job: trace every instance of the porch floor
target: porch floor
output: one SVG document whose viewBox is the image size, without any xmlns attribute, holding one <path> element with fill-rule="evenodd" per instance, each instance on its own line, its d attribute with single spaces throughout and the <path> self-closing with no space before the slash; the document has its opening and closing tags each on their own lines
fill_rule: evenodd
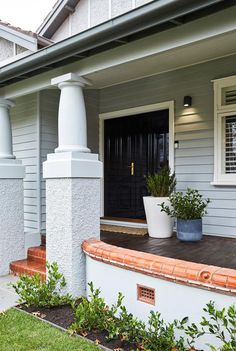
<svg viewBox="0 0 236 351">
<path fill-rule="evenodd" d="M 147 235 L 143 236 L 129 235 L 121 233 L 107 232 L 101 232 L 101 240 L 106 243 L 120 247 L 129 249 L 153 254 L 161 256 L 210 265 L 226 268 L 236 269 L 236 239 L 213 236 L 204 236 L 202 241 L 195 243 L 185 243 L 177 240 L 176 236 L 166 239 L 161 239 L 151 238 Z"/>
</svg>

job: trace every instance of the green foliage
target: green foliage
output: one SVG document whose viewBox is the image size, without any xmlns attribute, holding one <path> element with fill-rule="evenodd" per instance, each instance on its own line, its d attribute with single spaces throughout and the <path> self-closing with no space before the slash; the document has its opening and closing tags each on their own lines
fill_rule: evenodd
<svg viewBox="0 0 236 351">
<path fill-rule="evenodd" d="M 75 314 L 75 321 L 70 328 L 71 331 L 81 332 L 95 330 L 105 330 L 109 329 L 112 335 L 110 336 L 112 337 L 116 335 L 116 331 L 114 327 L 114 319 L 116 319 L 115 315 L 122 302 L 123 297 L 120 293 L 118 297 L 117 303 L 113 305 L 110 309 L 105 302 L 104 298 L 100 297 L 100 290 L 93 287 L 93 283 L 92 282 L 88 284 L 90 289 L 90 293 L 89 298 L 83 297 L 81 303 L 77 306 L 73 303 L 73 307 Z M 107 326 L 110 322 L 111 326 Z"/>
<path fill-rule="evenodd" d="M 164 350 L 169 351 L 175 349 L 179 351 L 186 351 L 186 348 L 184 346 L 184 339 L 182 338 L 176 341 L 175 332 L 175 323 L 165 323 L 163 319 L 161 318 L 161 314 L 158 312 L 151 311 L 149 316 L 147 329 L 145 338 L 143 340 L 143 346 L 145 350 L 152 351 L 162 351 Z"/>
<path fill-rule="evenodd" d="M 166 212 L 169 216 L 184 220 L 189 220 L 200 219 L 207 213 L 206 209 L 211 199 L 203 199 L 202 195 L 196 190 L 188 188 L 185 194 L 181 192 L 176 192 L 170 196 L 170 206 L 165 205 L 164 201 L 161 205 L 161 211 Z"/>
<path fill-rule="evenodd" d="M 177 328 L 183 330 L 188 337 L 187 341 L 189 346 L 193 346 L 196 339 L 206 334 L 210 334 L 215 337 L 221 341 L 221 346 L 217 348 L 213 345 L 207 344 L 211 351 L 236 351 L 236 306 L 234 305 L 230 306 L 228 309 L 224 308 L 220 310 L 217 310 L 213 301 L 210 301 L 203 310 L 207 315 L 207 317 L 203 316 L 199 328 L 194 322 L 190 325 L 185 325 L 187 321 L 183 323 L 179 323 L 178 321 L 175 321 Z"/>
<path fill-rule="evenodd" d="M 169 197 L 175 189 L 176 183 L 175 173 L 171 174 L 171 170 L 168 166 L 164 166 L 159 173 L 149 174 L 146 178 L 147 189 L 151 196 L 158 197 Z"/>
<path fill-rule="evenodd" d="M 119 338 L 123 340 L 129 340 L 130 342 L 139 341 L 141 332 L 145 325 L 143 322 L 137 320 L 133 315 L 128 313 L 126 309 L 122 304 L 124 298 L 120 292 L 118 295 L 117 301 L 110 307 L 106 304 L 104 298 L 100 297 L 100 289 L 95 289 L 92 282 L 88 284 L 90 289 L 89 299 L 83 297 L 81 303 L 77 306 L 73 305 L 75 316 L 75 321 L 70 328 L 70 331 L 82 333 L 87 331 L 98 330 L 107 332 L 107 340 L 115 339 Z"/>
<path fill-rule="evenodd" d="M 74 305 L 75 317 L 75 321 L 70 328 L 70 332 L 78 332 L 83 334 L 84 332 L 98 330 L 106 332 L 108 340 L 119 339 L 123 341 L 127 341 L 131 343 L 135 343 L 140 350 L 147 351 L 170 351 L 175 348 L 179 351 L 186 351 L 183 337 L 176 341 L 174 330 L 175 326 L 174 323 L 170 324 L 166 324 L 161 317 L 160 313 L 151 311 L 149 318 L 148 326 L 137 318 L 132 315 L 134 314 L 128 312 L 126 308 L 123 304 L 123 297 L 121 293 L 118 294 L 117 302 L 110 307 L 106 304 L 104 299 L 100 295 L 100 290 L 94 288 L 92 283 L 89 283 L 90 292 L 89 299 L 83 297 L 81 303 L 77 306 Z"/>
<path fill-rule="evenodd" d="M 57 264 L 55 262 L 51 264 L 45 263 L 48 271 L 48 277 L 46 281 L 43 281 L 39 273 L 32 276 L 21 275 L 16 283 L 11 285 L 19 296 L 20 296 L 19 303 L 25 303 L 27 307 L 31 306 L 40 308 L 41 307 L 51 307 L 66 304 L 72 302 L 72 298 L 69 294 L 63 295 L 62 291 L 66 284 L 64 276 L 60 273 L 59 273 Z"/>
<path fill-rule="evenodd" d="M 210 318 L 202 317 L 201 325 L 205 333 L 213 334 L 217 338 L 221 340 L 222 344 L 220 351 L 236 351 L 236 307 L 234 304 L 227 309 L 224 308 L 220 310 L 217 310 L 213 301 L 210 301 L 204 309 L 204 311 L 208 314 Z M 216 351 L 218 349 L 212 345 L 208 345 L 212 351 Z"/>
</svg>

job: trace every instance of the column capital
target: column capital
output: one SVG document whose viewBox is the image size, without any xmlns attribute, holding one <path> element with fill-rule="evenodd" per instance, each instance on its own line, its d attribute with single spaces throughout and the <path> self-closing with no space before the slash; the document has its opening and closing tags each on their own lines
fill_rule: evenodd
<svg viewBox="0 0 236 351">
<path fill-rule="evenodd" d="M 10 108 L 15 106 L 15 103 L 11 100 L 6 99 L 2 98 L 0 98 L 0 105 L 1 107 L 5 107 L 9 109 Z"/>
<path fill-rule="evenodd" d="M 92 85 L 90 81 L 74 73 L 68 73 L 54 78 L 51 80 L 51 84 L 54 85 L 58 86 L 60 88 L 69 84 L 70 85 L 75 85 L 83 87 Z"/>
</svg>

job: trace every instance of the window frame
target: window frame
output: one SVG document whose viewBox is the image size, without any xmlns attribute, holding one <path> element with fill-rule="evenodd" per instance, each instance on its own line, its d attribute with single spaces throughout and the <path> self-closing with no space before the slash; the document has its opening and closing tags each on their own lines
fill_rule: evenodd
<svg viewBox="0 0 236 351">
<path fill-rule="evenodd" d="M 232 76 L 213 81 L 214 85 L 214 181 L 210 184 L 217 185 L 236 185 L 236 173 L 227 173 L 223 172 L 225 157 L 225 149 L 223 145 L 224 139 L 223 133 L 224 129 L 223 120 L 224 122 L 225 117 L 232 116 L 236 116 L 236 103 L 234 104 L 224 105 L 222 102 L 222 94 L 224 89 L 231 87 L 236 87 L 236 76 Z"/>
</svg>

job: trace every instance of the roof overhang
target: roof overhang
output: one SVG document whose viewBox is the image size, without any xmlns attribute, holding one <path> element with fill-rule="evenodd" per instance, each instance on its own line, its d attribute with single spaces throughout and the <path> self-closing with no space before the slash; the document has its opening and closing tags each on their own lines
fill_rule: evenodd
<svg viewBox="0 0 236 351">
<path fill-rule="evenodd" d="M 25 34 L 12 28 L 7 26 L 0 23 L 0 37 L 17 44 L 31 51 L 35 51 L 38 49 L 37 44 L 37 38 L 33 36 Z"/>
<path fill-rule="evenodd" d="M 45 37 L 46 38 L 51 39 L 54 34 L 60 26 L 65 20 L 69 15 L 70 13 L 74 11 L 77 4 L 78 4 L 79 0 L 58 0 L 51 11 L 37 30 L 38 34 Z"/>
<path fill-rule="evenodd" d="M 3 86 L 31 77 L 40 73 L 64 66 L 67 64 L 79 61 L 116 47 L 125 46 L 141 38 L 148 37 L 152 34 L 165 31 L 165 30 L 188 23 L 198 18 L 204 17 L 215 12 L 220 11 L 230 6 L 235 5 L 235 1 L 209 0 L 159 0 L 148 4 L 100 25 L 65 40 L 52 45 L 33 54 L 9 65 L 5 66 L 0 69 L 0 84 Z"/>
</svg>

